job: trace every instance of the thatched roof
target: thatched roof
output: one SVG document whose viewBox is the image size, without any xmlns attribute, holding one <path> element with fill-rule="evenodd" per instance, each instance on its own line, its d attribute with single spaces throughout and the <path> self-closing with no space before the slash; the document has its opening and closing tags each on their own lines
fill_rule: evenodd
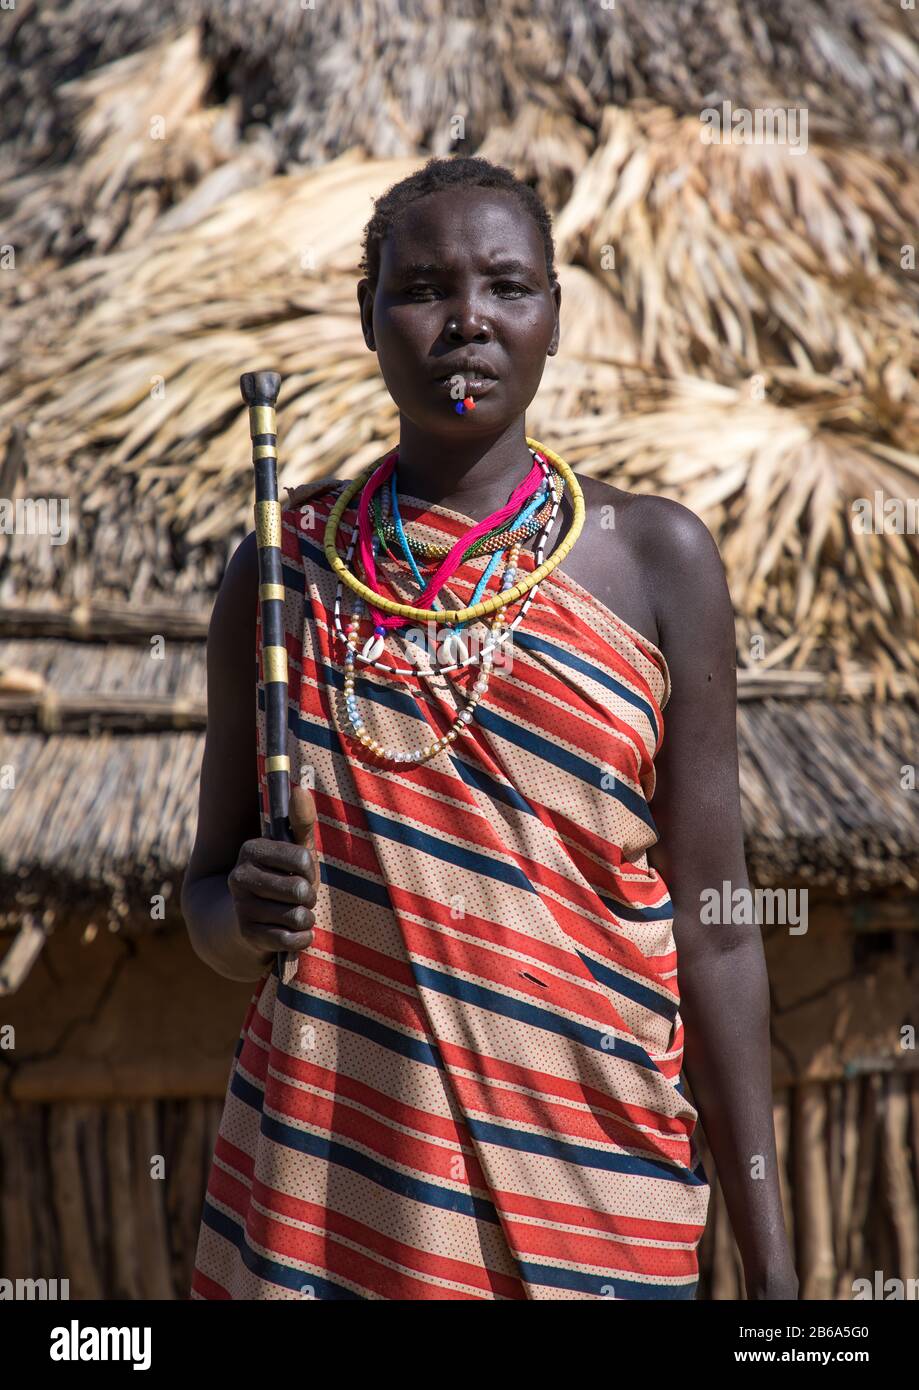
<svg viewBox="0 0 919 1390">
<path fill-rule="evenodd" d="M 320 166 L 352 146 L 375 158 L 481 151 L 531 177 L 554 207 L 561 206 L 597 134 L 604 107 L 646 101 L 698 119 L 700 110 L 725 99 L 749 108 L 762 103 L 807 108 L 812 132 L 915 151 L 919 126 L 919 54 L 911 12 L 879 0 L 648 0 L 619 0 L 610 8 L 575 0 L 364 0 L 309 8 L 267 0 L 167 0 L 153 7 L 136 0 L 23 0 L 5 20 L 9 57 L 0 75 L 0 138 L 7 151 L 0 175 L 0 219 L 10 224 L 24 262 L 50 255 L 67 259 L 117 244 L 123 231 L 185 201 L 189 163 L 242 165 L 227 181 L 262 178 L 269 167 Z M 143 129 L 154 112 L 168 117 L 170 151 L 151 149 Z M 121 154 L 126 177 L 101 178 L 110 156 Z M 75 161 L 86 161 L 83 180 L 67 179 Z M 136 169 L 129 168 L 131 139 L 140 139 Z M 86 218 L 88 187 L 102 204 Z M 133 99 L 126 106 L 118 97 L 128 87 Z"/>
<path fill-rule="evenodd" d="M 187 27 L 194 14 L 196 0 L 164 0 L 153 6 L 142 0 L 64 0 L 17 0 L 15 7 L 4 11 L 4 62 L 0 70 L 0 142 L 7 157 L 17 156 L 21 163 L 38 164 L 49 159 L 64 163 L 71 153 L 64 87 L 65 82 L 145 48 L 178 24 Z"/>
<path fill-rule="evenodd" d="M 274 144 L 263 127 L 241 132 L 239 101 L 214 106 L 206 99 L 214 75 L 200 52 L 200 30 L 193 28 L 169 34 L 141 52 L 129 54 L 87 75 L 58 86 L 54 98 L 71 112 L 68 136 L 60 135 L 51 159 L 38 161 L 31 146 L 17 152 L 12 145 L 0 170 L 0 211 L 9 241 L 17 247 L 25 268 L 37 271 L 50 258 L 57 261 L 142 243 L 152 225 L 177 228 L 195 220 L 238 189 L 260 182 L 274 172 L 278 161 Z"/>
<path fill-rule="evenodd" d="M 347 6 L 282 7 L 269 0 L 222 0 L 205 6 L 207 49 L 219 66 L 231 56 L 233 90 L 253 92 L 291 158 L 320 163 L 342 148 L 342 136 L 380 157 L 431 149 L 449 138 L 451 117 L 467 115 L 466 140 L 473 148 L 517 110 L 534 85 L 588 121 L 595 104 L 650 98 L 687 113 L 727 96 L 741 106 L 779 97 L 785 104 L 810 103 L 829 127 L 916 148 L 918 66 L 911 15 L 879 0 L 713 0 L 618 0 L 610 7 L 573 0 L 517 0 L 497 5 L 487 0 L 367 0 Z"/>
<path fill-rule="evenodd" d="M 176 885 L 190 846 L 204 713 L 204 629 L 230 549 L 251 524 L 251 468 L 238 373 L 268 363 L 281 370 L 282 485 L 356 472 L 395 438 L 396 412 L 359 330 L 355 291 L 360 232 L 379 193 L 434 153 L 479 152 L 513 168 L 541 189 L 554 211 L 563 295 L 561 353 L 549 363 L 527 424 L 581 471 L 682 500 L 703 518 L 721 546 L 737 611 L 741 758 L 748 857 L 755 880 L 846 891 L 918 886 L 919 824 L 899 771 L 915 757 L 919 701 L 919 556 L 915 534 L 857 534 L 850 521 L 857 497 L 913 497 L 919 468 L 919 281 L 900 266 L 919 219 L 919 180 L 914 163 L 919 60 L 908 13 L 878 0 L 761 4 L 756 0 L 618 0 L 613 10 L 573 3 L 404 0 L 305 9 L 252 0 L 52 5 L 41 0 L 16 7 L 10 63 L 0 78 L 0 126 L 9 140 L 0 170 L 0 215 L 17 250 L 16 276 L 0 276 L 0 496 L 59 496 L 66 476 L 73 534 L 66 547 L 0 534 L 0 718 L 9 731 L 0 761 L 20 768 L 30 795 L 1 792 L 0 888 L 10 905 L 44 907 L 74 895 L 119 920 L 161 884 Z M 809 105 L 809 151 L 796 157 L 776 147 L 703 145 L 698 112 L 722 100 Z M 172 662 L 149 660 L 149 633 L 168 634 Z M 150 140 L 149 119 L 165 113 L 170 138 Z"/>
</svg>

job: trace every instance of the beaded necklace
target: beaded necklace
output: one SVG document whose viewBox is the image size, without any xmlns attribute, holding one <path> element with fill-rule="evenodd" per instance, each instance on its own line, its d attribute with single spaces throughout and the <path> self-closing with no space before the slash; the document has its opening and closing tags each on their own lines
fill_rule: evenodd
<svg viewBox="0 0 919 1390">
<path fill-rule="evenodd" d="M 329 566 L 347 586 L 377 609 L 401 621 L 388 620 L 378 628 L 383 631 L 390 626 L 401 626 L 405 619 L 425 621 L 438 618 L 447 623 L 462 623 L 471 618 L 484 617 L 523 596 L 563 562 L 582 530 L 585 517 L 584 498 L 577 478 L 564 460 L 529 437 L 526 441 L 532 451 L 537 450 L 543 472 L 547 458 L 572 492 L 573 518 L 569 532 L 550 558 L 542 563 L 526 579 L 515 584 L 511 589 L 464 609 L 447 609 L 442 612 L 398 602 L 378 593 L 351 573 L 347 565 L 337 553 L 336 538 L 342 516 L 352 499 L 378 469 L 376 464 L 369 465 L 362 474 L 345 487 L 334 504 L 326 525 L 323 546 Z M 505 519 L 520 502 L 522 485 L 512 496 L 511 503 L 489 520 L 494 524 Z M 358 510 L 360 524 L 367 516 L 366 499 L 362 497 Z M 473 529 L 476 536 L 486 531 L 489 525 L 487 520 Z M 461 554 L 466 545 L 460 540 L 453 549 L 452 556 Z M 441 575 L 439 570 L 428 586 L 427 594 Z M 537 469 L 534 487 L 538 481 Z"/>
<path fill-rule="evenodd" d="M 326 530 L 326 555 L 338 573 L 333 618 L 338 637 L 345 643 L 344 695 L 348 721 L 353 735 L 373 754 L 396 763 L 424 763 L 467 730 L 479 701 L 486 690 L 493 663 L 495 646 L 505 643 L 526 614 L 542 580 L 567 554 L 580 532 L 584 517 L 583 495 L 573 473 L 563 461 L 535 441 L 526 440 L 543 476 L 543 485 L 534 497 L 524 501 L 506 532 L 510 544 L 495 553 L 477 583 L 472 602 L 465 610 L 421 610 L 383 597 L 359 582 L 349 569 L 358 539 L 358 527 L 353 529 L 345 562 L 333 550 L 339 522 L 349 500 L 368 480 L 376 465 L 343 491 L 330 516 Z M 437 653 L 437 668 L 441 675 L 464 668 L 479 659 L 482 667 L 465 704 L 445 734 L 422 747 L 404 753 L 382 745 L 369 734 L 358 711 L 354 687 L 356 661 L 398 675 L 433 675 L 417 668 L 385 664 L 379 660 L 386 636 L 379 626 L 358 652 L 360 621 L 368 603 L 363 594 L 371 596 L 375 605 L 405 617 L 451 621 L 455 628 L 488 615 L 490 633 L 480 652 L 469 655 L 462 637 L 454 630 L 446 634 Z M 568 535 L 548 562 L 542 561 L 545 548 L 566 482 L 572 487 L 575 517 Z M 519 529 L 528 527 L 535 515 L 545 517 L 533 572 L 515 584 L 520 550 Z M 391 474 L 392 533 L 398 539 L 420 589 L 426 584 L 416 565 L 413 552 L 425 546 L 407 535 L 399 512 L 394 469 Z M 479 596 L 504 555 L 506 561 L 499 594 L 483 603 Z M 342 627 L 341 610 L 343 582 L 356 593 L 347 633 Z M 503 610 L 518 597 L 526 598 L 520 612 L 510 625 L 501 630 Z M 419 656 L 432 656 L 422 641 L 408 634 Z M 498 529 L 479 523 L 480 539 L 490 539 Z M 377 532 L 371 541 L 374 554 L 384 540 Z M 553 479 L 545 455 L 552 460 L 559 478 Z M 463 563 L 473 548 L 462 548 Z M 518 501 L 524 485 L 512 495 Z"/>
<path fill-rule="evenodd" d="M 554 490 L 546 497 L 539 511 L 524 524 L 513 527 L 497 528 L 471 544 L 463 556 L 462 565 L 479 554 L 490 553 L 507 548 L 516 541 L 522 542 L 539 531 L 550 514 L 554 498 Z M 393 560 L 399 560 L 388 543 L 401 538 L 391 514 L 388 518 L 383 515 L 379 494 L 375 494 L 370 503 L 374 530 L 382 546 Z M 440 561 L 450 553 L 451 546 L 422 540 L 408 534 L 408 541 L 413 554 L 422 561 Z M 389 481 L 394 481 L 395 473 Z"/>
</svg>

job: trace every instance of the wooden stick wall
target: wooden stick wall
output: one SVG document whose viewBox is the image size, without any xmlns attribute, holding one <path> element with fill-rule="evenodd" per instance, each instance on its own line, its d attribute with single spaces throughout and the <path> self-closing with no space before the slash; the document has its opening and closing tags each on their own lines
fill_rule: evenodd
<svg viewBox="0 0 919 1390">
<path fill-rule="evenodd" d="M 70 1299 L 113 1297 L 136 1299 L 187 1298 L 207 1177 L 222 1107 L 222 1101 L 210 1098 L 95 1104 L 81 1101 L 0 1106 L 0 1277 L 70 1279 Z M 852 1299 L 855 1277 L 919 1279 L 919 1073 L 889 1072 L 797 1086 L 776 1094 L 774 1113 L 786 1216 L 797 1260 L 802 1299 Z M 718 1181 L 713 1181 L 708 1226 L 700 1247 L 700 1299 L 742 1299 L 743 1274 Z M 698 1145 L 711 1178 L 711 1160 L 700 1132 Z"/>
</svg>

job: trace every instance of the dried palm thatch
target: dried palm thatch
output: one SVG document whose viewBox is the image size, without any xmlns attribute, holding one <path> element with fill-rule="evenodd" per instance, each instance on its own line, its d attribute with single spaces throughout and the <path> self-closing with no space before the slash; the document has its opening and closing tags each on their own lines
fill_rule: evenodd
<svg viewBox="0 0 919 1390">
<path fill-rule="evenodd" d="M 177 25 L 189 25 L 198 7 L 198 0 L 162 0 L 154 6 L 141 0 L 65 0 L 18 0 L 14 8 L 4 9 L 4 61 L 0 69 L 0 143 L 7 157 L 24 169 L 54 158 L 60 162 L 68 157 L 72 137 L 66 100 L 61 100 L 60 89 L 67 81 L 144 48 Z"/>
<path fill-rule="evenodd" d="M 265 109 L 284 150 L 295 160 L 319 163 L 343 149 L 342 137 L 380 158 L 424 148 L 436 154 L 451 148 L 454 117 L 466 114 L 465 148 L 475 148 L 493 127 L 512 117 L 531 82 L 571 83 L 570 96 L 583 92 L 585 105 L 650 98 L 687 113 L 726 96 L 745 106 L 769 98 L 815 105 L 828 123 L 843 132 L 916 146 L 919 58 L 909 15 L 879 0 L 782 0 L 765 7 L 757 0 L 619 0 L 611 7 L 574 0 L 508 0 L 497 7 L 486 0 L 461 0 L 446 7 L 437 0 L 368 0 L 348 6 L 278 7 L 269 0 L 225 0 L 207 6 L 207 50 L 219 69 L 230 65 L 234 87 Z"/>
<path fill-rule="evenodd" d="M 865 498 L 874 514 L 876 492 L 887 498 L 915 498 L 919 489 L 919 455 L 889 446 L 850 424 L 871 422 L 871 403 L 857 392 L 846 392 L 830 378 L 813 378 L 811 398 L 792 407 L 773 404 L 748 383 L 732 387 L 687 377 L 655 381 L 638 375 L 620 392 L 617 414 L 571 421 L 567 431 L 569 458 L 591 451 L 588 472 L 616 477 L 617 484 L 633 492 L 662 492 L 679 500 L 704 519 L 720 547 L 737 613 L 739 663 L 762 670 L 834 666 L 844 677 L 852 666 L 869 659 L 879 683 L 897 673 L 919 674 L 919 541 L 914 534 L 860 532 L 853 504 Z"/>
<path fill-rule="evenodd" d="M 244 122 L 268 120 L 282 142 L 285 156 L 320 164 L 354 141 L 376 156 L 449 149 L 428 142 L 431 135 L 444 139 L 453 116 L 467 113 L 466 140 L 476 145 L 500 119 L 513 115 L 530 82 L 574 80 L 589 120 L 591 102 L 628 102 L 645 96 L 686 112 L 726 96 L 747 104 L 777 94 L 790 103 L 809 102 L 841 128 L 916 148 L 918 60 L 910 13 L 879 0 L 787 0 L 765 7 L 757 0 L 621 0 L 610 8 L 567 0 L 508 0 L 497 6 L 485 0 L 356 0 L 352 5 L 278 6 L 271 0 L 166 0 L 154 7 L 137 0 L 21 0 L 7 21 L 7 61 L 0 83 L 0 139 L 22 153 L 46 158 L 68 134 L 57 96 L 60 83 L 146 46 L 178 24 L 202 21 L 217 84 L 242 98 Z"/>
<path fill-rule="evenodd" d="M 613 7 L 535 0 L 525 10 L 552 29 L 556 63 L 582 79 L 592 94 L 621 105 L 645 97 L 686 113 L 726 97 L 746 107 L 776 99 L 791 105 L 808 104 L 818 120 L 857 140 L 867 137 L 916 149 L 919 58 L 912 16 L 879 0 L 777 0 L 768 5 L 749 0 L 616 0 Z"/>
<path fill-rule="evenodd" d="M 0 209 L 10 242 L 22 249 L 27 266 L 41 261 L 141 244 L 158 218 L 165 228 L 186 225 L 238 189 L 260 181 L 275 171 L 276 157 L 269 137 L 240 143 L 238 101 L 215 107 L 205 104 L 212 74 L 200 55 L 199 31 L 194 27 L 101 68 L 91 76 L 61 85 L 58 96 L 71 102 L 75 144 L 70 159 L 52 170 L 30 170 L 0 183 Z"/>
<path fill-rule="evenodd" d="M 878 421 L 896 426 L 898 408 L 913 388 L 919 350 L 919 279 L 901 267 L 902 250 L 919 219 L 919 172 L 914 162 L 859 147 L 811 141 L 803 155 L 777 145 L 711 145 L 701 142 L 699 119 L 678 117 L 666 108 L 606 108 L 600 141 L 554 224 L 559 257 L 586 265 L 614 290 L 641 331 L 642 359 L 671 373 L 693 370 L 729 379 L 774 364 L 797 367 L 802 373 L 832 372 L 842 383 L 879 376 Z"/>
<path fill-rule="evenodd" d="M 420 161 L 372 165 L 354 155 L 298 180 L 279 178 L 232 198 L 191 230 L 161 236 L 144 247 L 77 263 L 53 276 L 39 316 L 29 303 L 7 318 L 10 375 L 25 391 L 16 410 L 7 396 L 2 442 L 17 418 L 28 419 L 30 490 L 60 491 L 61 465 L 67 460 L 72 507 L 82 521 L 66 559 L 52 547 L 33 547 L 29 537 L 13 537 L 21 580 L 57 587 L 76 597 L 109 591 L 140 599 L 147 587 L 181 594 L 215 585 L 225 559 L 225 539 L 246 513 L 245 437 L 239 438 L 238 375 L 254 358 L 282 363 L 286 378 L 280 419 L 285 435 L 287 484 L 323 468 L 319 442 L 336 467 L 374 436 L 374 420 L 395 420 L 393 404 L 360 335 L 354 284 L 360 230 L 372 211 L 372 195 Z M 187 549 L 216 536 L 219 551 L 211 558 Z M 180 536 L 189 564 L 169 549 Z M 23 356 L 11 355 L 21 334 L 27 334 Z M 209 505 L 201 506 L 203 478 Z M 33 561 L 46 567 L 30 575 Z"/>
<path fill-rule="evenodd" d="M 33 215 L 15 223 L 24 262 L 49 254 L 70 260 L 96 244 L 82 232 L 77 186 L 64 175 L 65 164 L 97 155 L 75 144 L 72 132 L 87 92 L 77 79 L 92 76 L 92 111 L 83 124 L 113 126 L 120 106 L 117 61 L 184 27 L 204 38 L 199 60 L 209 100 L 229 99 L 219 148 L 253 133 L 261 157 L 284 168 L 321 165 L 353 146 L 376 158 L 482 150 L 532 178 L 554 209 L 561 206 L 587 149 L 594 147 L 602 106 L 648 99 L 697 118 L 702 107 L 725 98 L 749 107 L 766 101 L 807 107 L 813 123 L 840 133 L 916 149 L 919 53 L 908 14 L 880 0 L 785 0 L 764 10 L 759 0 L 624 0 L 609 8 L 573 0 L 505 0 L 497 7 L 486 0 L 361 0 L 351 5 L 278 6 L 271 0 L 173 0 L 159 7 L 143 7 L 135 0 L 25 1 L 11 22 L 10 61 L 0 78 L 0 129 L 9 151 L 0 182 L 13 183 Z M 167 160 L 143 152 L 137 176 L 124 174 L 144 191 L 144 217 L 152 215 L 151 164 L 161 207 L 182 194 Z M 204 162 L 214 158 L 207 130 L 214 113 L 202 117 Z M 245 159 L 242 178 L 256 179 L 263 164 Z M 104 226 L 117 237 L 125 219 L 107 216 Z M 14 200 L 0 211 L 17 212 Z"/>
<path fill-rule="evenodd" d="M 563 285 L 562 351 L 549 364 L 528 421 L 538 437 L 551 438 L 576 467 L 639 491 L 665 491 L 704 517 L 722 548 L 739 613 L 742 664 L 756 635 L 765 637 L 765 665 L 839 670 L 871 665 L 884 678 L 919 673 L 917 548 L 915 535 L 858 534 L 851 525 L 853 500 L 915 494 L 917 425 L 915 292 L 895 280 L 891 256 L 919 199 L 918 177 L 853 149 L 844 164 L 829 147 L 763 165 L 760 148 L 702 148 L 674 114 L 655 109 L 604 113 L 604 144 L 584 168 L 558 221 Z M 31 491 L 51 490 L 66 460 L 81 534 L 64 554 L 12 537 L 20 587 L 56 587 L 68 598 L 209 593 L 219 576 L 229 539 L 249 523 L 251 478 L 236 377 L 255 361 L 274 363 L 285 377 L 280 410 L 284 485 L 358 470 L 393 440 L 396 411 L 360 334 L 355 294 L 359 237 L 376 195 L 423 160 L 370 161 L 353 151 L 318 170 L 275 178 L 239 193 L 182 232 L 161 231 L 134 248 L 76 263 L 49 276 L 41 299 L 8 315 L 7 342 L 24 335 L 26 351 L 8 357 L 0 394 L 0 450 L 10 450 L 24 420 Z M 617 251 L 612 271 L 601 269 L 607 244 Z"/>
</svg>

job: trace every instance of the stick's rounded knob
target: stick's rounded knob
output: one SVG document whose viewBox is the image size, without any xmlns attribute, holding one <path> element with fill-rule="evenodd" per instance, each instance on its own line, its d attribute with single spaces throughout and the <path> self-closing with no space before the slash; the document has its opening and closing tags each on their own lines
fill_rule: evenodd
<svg viewBox="0 0 919 1390">
<path fill-rule="evenodd" d="M 239 383 L 242 397 L 247 406 L 275 406 L 281 383 L 281 375 L 273 371 L 257 371 L 241 374 Z"/>
</svg>

